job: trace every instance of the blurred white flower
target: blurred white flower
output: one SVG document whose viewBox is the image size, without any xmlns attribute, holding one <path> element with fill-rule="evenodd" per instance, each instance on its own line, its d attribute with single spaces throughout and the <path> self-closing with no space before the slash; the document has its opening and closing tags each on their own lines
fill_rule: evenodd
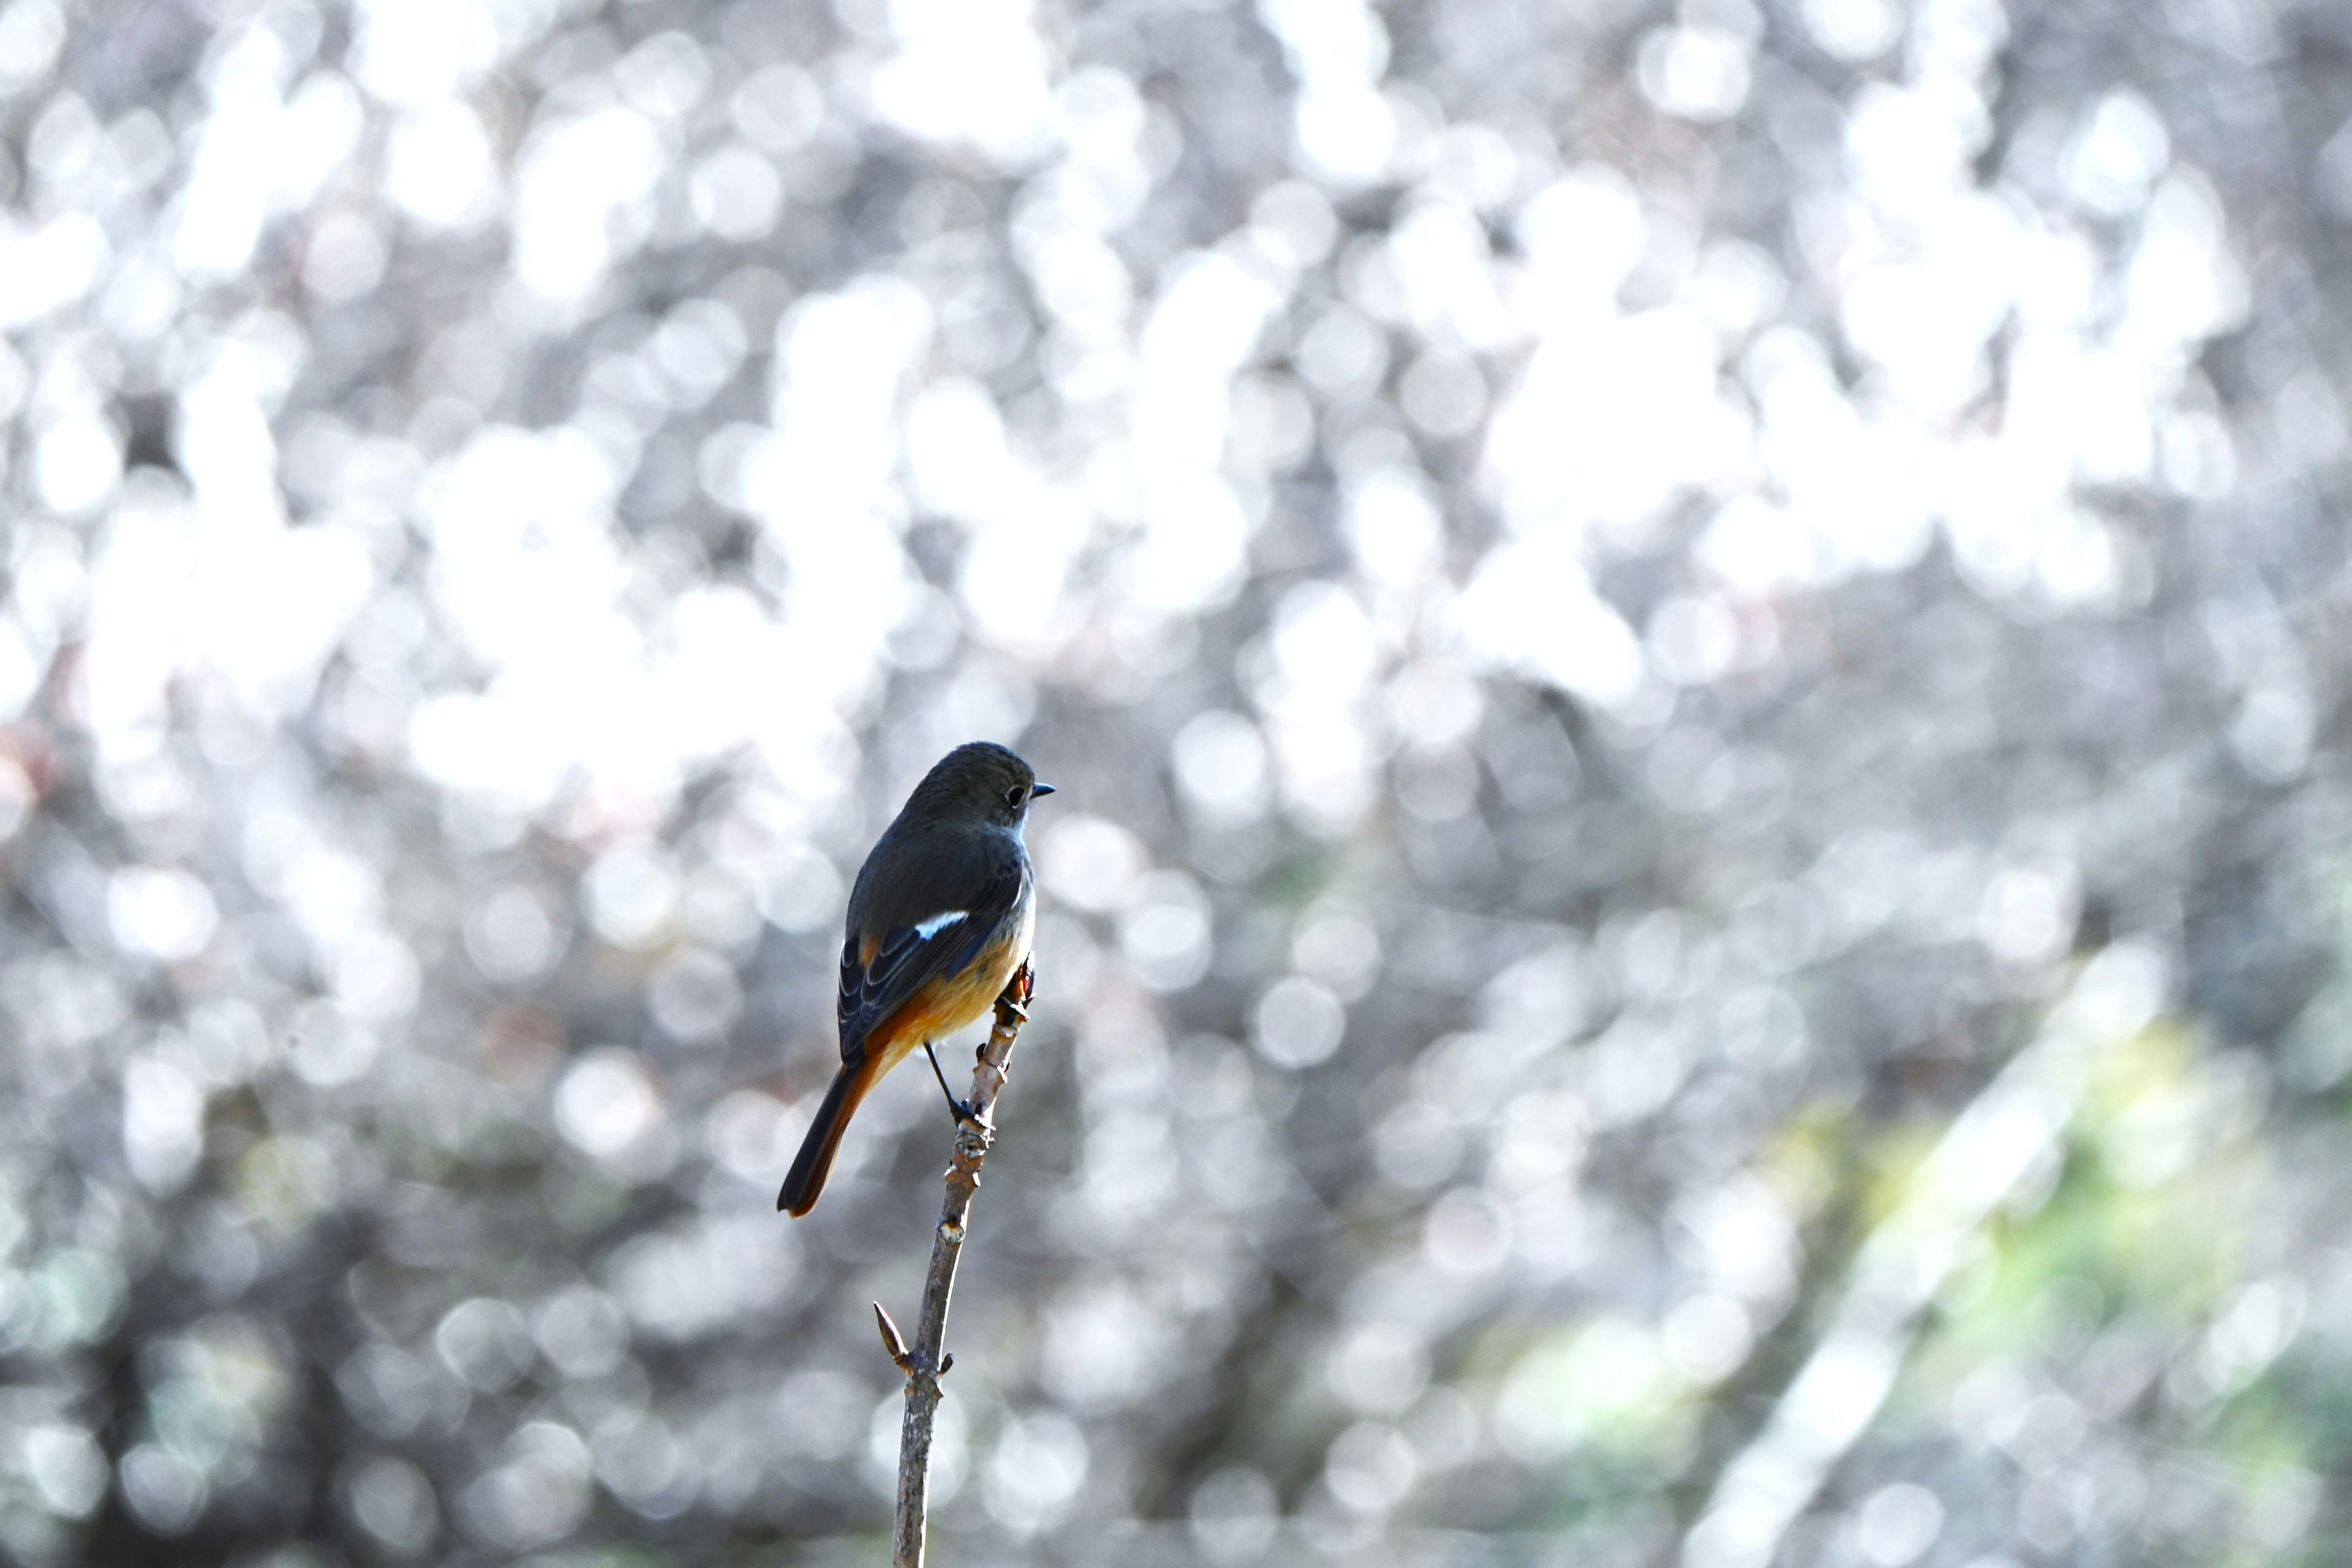
<svg viewBox="0 0 2352 1568">
<path fill-rule="evenodd" d="M 436 101 L 394 129 L 388 142 L 385 190 L 391 200 L 427 229 L 462 228 L 483 223 L 497 213 L 499 194 L 498 167 L 488 137 L 478 115 L 463 102 Z"/>
<path fill-rule="evenodd" d="M 23 1450 L 26 1469 L 44 1504 L 54 1513 L 68 1518 L 86 1518 L 104 1497 L 109 1479 L 109 1468 L 104 1453 L 88 1432 L 73 1426 L 53 1425 L 36 1427 L 24 1435 Z"/>
<path fill-rule="evenodd" d="M 184 1534 L 194 1526 L 209 1498 L 205 1474 L 163 1444 L 149 1442 L 137 1445 L 124 1455 L 118 1468 L 123 1498 L 136 1519 L 164 1538 Z"/>
<path fill-rule="evenodd" d="M 574 1430 L 558 1422 L 539 1419 L 521 1426 L 507 1444 L 496 1466 L 470 1484 L 462 1494 L 463 1517 L 472 1531 L 489 1544 L 509 1551 L 525 1551 L 561 1541 L 577 1529 L 588 1514 L 593 1464 L 585 1444 Z"/>
<path fill-rule="evenodd" d="M 562 934 L 541 899 L 526 888 L 510 885 L 492 889 L 467 916 L 463 931 L 467 953 L 487 977 L 503 984 L 527 984 L 544 973 L 562 952 Z"/>
<path fill-rule="evenodd" d="M 1251 1038 L 1260 1054 L 1277 1067 L 1295 1069 L 1314 1066 L 1329 1058 L 1339 1047 L 1346 1027 L 1346 1007 L 1328 986 L 1300 975 L 1289 975 L 1276 982 L 1262 993 L 1251 1013 Z"/>
<path fill-rule="evenodd" d="M 676 913 L 682 886 L 673 859 L 657 847 L 641 843 L 621 845 L 601 856 L 583 878 L 583 889 L 590 920 L 599 935 L 619 946 L 642 949 L 657 944 Z"/>
<path fill-rule="evenodd" d="M 116 942 L 130 955 L 174 963 L 202 952 L 210 942 L 218 924 L 217 908 L 208 889 L 192 875 L 177 868 L 132 866 L 118 870 L 108 882 L 107 914 Z"/>
<path fill-rule="evenodd" d="M 1213 823 L 1249 822 L 1263 814 L 1267 800 L 1270 772 L 1267 749 L 1259 729 L 1242 714 L 1214 710 L 1192 718 L 1176 734 L 1170 751 L 1174 775 L 1188 802 Z"/>
<path fill-rule="evenodd" d="M 1073 813 L 1056 816 L 1039 837 L 1037 865 L 1045 891 L 1058 900 L 1090 912 L 1103 912 L 1126 904 L 1150 861 L 1144 847 L 1130 830 L 1103 818 Z"/>
<path fill-rule="evenodd" d="M 123 1081 L 122 1136 L 126 1159 L 142 1184 L 157 1192 L 176 1191 L 193 1171 L 202 1152 L 205 1100 L 203 1089 L 177 1063 L 150 1055 L 135 1060 L 125 1071 Z"/>
<path fill-rule="evenodd" d="M 985 1473 L 984 1496 L 990 1513 L 1017 1535 L 1031 1535 L 1055 1525 L 1069 1512 L 1088 1473 L 1088 1445 L 1082 1430 L 1066 1416 L 1045 1410 L 1010 1424 L 997 1439 Z"/>
<path fill-rule="evenodd" d="M 657 1025 L 673 1038 L 690 1044 L 709 1043 L 724 1035 L 740 1016 L 743 1005 L 741 990 L 732 967 L 724 959 L 703 949 L 688 947 L 675 953 L 655 973 L 646 989 L 647 1006 Z"/>
<path fill-rule="evenodd" d="M 665 1113 L 658 1089 L 636 1055 L 618 1047 L 605 1047 L 587 1053 L 567 1071 L 555 1094 L 553 1112 L 558 1131 L 584 1152 L 603 1161 L 621 1158 L 664 1124 Z"/>
<path fill-rule="evenodd" d="M 1181 991 L 1195 984 L 1207 973 L 1213 954 L 1211 910 L 1198 884 L 1185 873 L 1154 872 L 1141 879 L 1119 921 L 1120 947 L 1129 967 L 1150 990 L 1164 992 Z"/>
<path fill-rule="evenodd" d="M 1704 123 L 1725 120 L 1736 113 L 1748 98 L 1752 67 L 1747 40 L 1737 34 L 1717 27 L 1688 25 L 1657 29 L 1643 39 L 1636 57 L 1638 81 L 1644 97 L 1666 113 Z"/>
<path fill-rule="evenodd" d="M 352 1521 L 394 1556 L 418 1557 L 431 1546 L 440 1526 L 440 1509 L 432 1483 L 418 1468 L 396 1457 L 378 1454 L 359 1458 L 345 1466 L 338 1478 L 338 1489 Z"/>
<path fill-rule="evenodd" d="M 1279 1498 L 1271 1482 L 1259 1471 L 1239 1468 L 1226 1468 L 1213 1472 L 1193 1489 L 1187 1510 L 1191 1537 L 1212 1563 L 1228 1564 L 1259 1561 L 1275 1538 L 1281 1518 Z"/>
<path fill-rule="evenodd" d="M 1853 1526 L 1853 1540 L 1863 1558 L 1876 1568 L 1906 1568 L 1927 1552 L 1940 1533 L 1946 1511 L 1937 1494 L 1914 1482 L 1895 1482 L 1874 1490 L 1855 1512 Z"/>
</svg>

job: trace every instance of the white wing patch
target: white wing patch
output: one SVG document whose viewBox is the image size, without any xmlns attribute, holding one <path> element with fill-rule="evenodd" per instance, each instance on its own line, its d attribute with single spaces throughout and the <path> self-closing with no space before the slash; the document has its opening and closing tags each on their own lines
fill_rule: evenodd
<svg viewBox="0 0 2352 1568">
<path fill-rule="evenodd" d="M 921 940 L 928 941 L 943 930 L 965 920 L 970 912 L 965 910 L 951 910 L 935 915 L 917 923 L 913 928 Z"/>
</svg>

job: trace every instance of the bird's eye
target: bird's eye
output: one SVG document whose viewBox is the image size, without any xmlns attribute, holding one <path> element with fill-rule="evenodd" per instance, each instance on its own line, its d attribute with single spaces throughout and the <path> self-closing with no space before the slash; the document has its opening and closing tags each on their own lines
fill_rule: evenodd
<svg viewBox="0 0 2352 1568">
<path fill-rule="evenodd" d="M 1028 792 L 1026 786 L 1014 786 L 1006 795 L 1006 803 L 1009 809 L 1017 812 L 1023 807 Z"/>
</svg>

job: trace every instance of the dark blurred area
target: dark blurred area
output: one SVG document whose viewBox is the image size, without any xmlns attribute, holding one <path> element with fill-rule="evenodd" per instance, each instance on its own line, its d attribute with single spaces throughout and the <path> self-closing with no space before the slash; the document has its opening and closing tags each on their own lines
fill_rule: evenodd
<svg viewBox="0 0 2352 1568">
<path fill-rule="evenodd" d="M 1015 743 L 1063 792 L 1036 811 L 1040 984 L 965 1256 L 933 1493 L 941 1564 L 1955 1568 L 2352 1562 L 2352 991 L 2346 988 L 2346 301 L 2352 297 L 2352 10 L 2286 0 L 1287 0 L 201 3 L 0 1 L 0 1557 L 38 1567 L 871 1563 L 884 1558 L 900 1391 L 865 1302 L 912 1312 L 951 1134 L 919 1066 L 869 1100 L 816 1215 L 788 1223 L 772 1197 L 833 1059 L 831 987 L 845 882 L 924 766 L 963 739 Z"/>
</svg>

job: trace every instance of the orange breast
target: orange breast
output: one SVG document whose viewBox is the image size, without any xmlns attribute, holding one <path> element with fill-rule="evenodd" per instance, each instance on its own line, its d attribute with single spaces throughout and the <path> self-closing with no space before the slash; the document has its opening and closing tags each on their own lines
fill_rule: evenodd
<svg viewBox="0 0 2352 1568">
<path fill-rule="evenodd" d="M 879 1056 L 884 1073 L 927 1041 L 936 1041 L 976 1021 L 990 1009 L 1030 951 L 1034 905 L 1017 926 L 986 950 L 960 975 L 940 976 L 927 984 L 868 1036 L 868 1049 Z"/>
</svg>

